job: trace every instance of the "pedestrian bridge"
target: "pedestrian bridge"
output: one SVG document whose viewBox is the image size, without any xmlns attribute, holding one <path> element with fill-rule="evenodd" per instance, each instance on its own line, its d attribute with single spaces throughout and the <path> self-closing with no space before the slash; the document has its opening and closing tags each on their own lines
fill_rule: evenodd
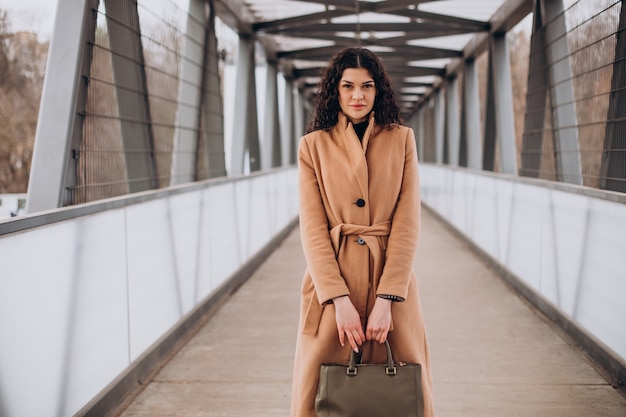
<svg viewBox="0 0 626 417">
<path fill-rule="evenodd" d="M 626 276 L 624 260 L 626 249 L 626 56 L 625 6 L 620 0 L 326 1 L 265 0 L 84 1 L 59 0 L 42 98 L 25 214 L 0 222 L 0 416 L 287 416 L 300 284 L 305 267 L 298 235 L 296 145 L 305 130 L 320 70 L 335 50 L 350 44 L 375 49 L 389 69 L 406 123 L 416 131 L 423 209 L 421 241 L 415 263 L 432 353 L 437 416 L 626 416 Z"/>
</svg>

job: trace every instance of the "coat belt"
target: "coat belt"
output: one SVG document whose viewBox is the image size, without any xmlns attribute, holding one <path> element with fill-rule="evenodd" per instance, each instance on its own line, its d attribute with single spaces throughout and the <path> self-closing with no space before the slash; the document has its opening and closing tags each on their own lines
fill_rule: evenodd
<svg viewBox="0 0 626 417">
<path fill-rule="evenodd" d="M 388 237 L 391 230 L 391 221 L 387 221 L 368 226 L 346 223 L 341 223 L 333 227 L 330 231 L 330 238 L 336 255 L 339 254 L 341 243 L 341 237 L 351 235 L 357 236 L 365 241 L 369 248 L 374 261 L 375 270 L 382 270 L 382 266 L 384 262 L 383 254 L 386 247 L 382 247 L 383 243 L 379 237 Z"/>
</svg>

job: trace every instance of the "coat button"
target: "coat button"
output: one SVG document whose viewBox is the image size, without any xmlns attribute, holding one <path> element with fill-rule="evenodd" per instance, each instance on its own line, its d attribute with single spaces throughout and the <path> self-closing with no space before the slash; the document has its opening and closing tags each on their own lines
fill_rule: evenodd
<svg viewBox="0 0 626 417">
<path fill-rule="evenodd" d="M 359 207 L 364 207 L 366 203 L 365 204 L 365 200 L 361 199 L 359 199 L 356 201 L 356 205 Z"/>
<path fill-rule="evenodd" d="M 365 245 L 366 243 L 364 239 L 360 237 L 357 239 L 357 243 L 360 245 Z"/>
</svg>

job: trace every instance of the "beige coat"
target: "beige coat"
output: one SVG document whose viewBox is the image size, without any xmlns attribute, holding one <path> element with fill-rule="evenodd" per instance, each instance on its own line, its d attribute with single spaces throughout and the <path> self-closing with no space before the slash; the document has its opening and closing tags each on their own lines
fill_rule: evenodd
<svg viewBox="0 0 626 417">
<path fill-rule="evenodd" d="M 377 294 L 396 295 L 406 300 L 392 303 L 392 329 L 388 337 L 396 361 L 422 363 L 425 404 L 425 417 L 433 417 L 429 354 L 416 279 L 412 268 L 417 247 L 420 219 L 420 198 L 416 146 L 413 131 L 407 127 L 394 125 L 389 131 L 376 125 L 371 114 L 369 125 L 361 143 L 345 116 L 340 113 L 338 123 L 331 132 L 315 131 L 301 138 L 299 148 L 300 227 L 303 247 L 308 267 L 302 282 L 300 322 L 295 356 L 291 417 L 315 417 L 314 403 L 318 382 L 320 364 L 328 362 L 347 363 L 350 355 L 350 345 L 346 342 L 343 348 L 339 343 L 333 303 L 329 302 L 335 297 L 348 294 L 360 315 L 364 328 Z M 366 343 L 363 347 L 363 363 L 385 363 L 384 346 L 377 343 Z"/>
</svg>

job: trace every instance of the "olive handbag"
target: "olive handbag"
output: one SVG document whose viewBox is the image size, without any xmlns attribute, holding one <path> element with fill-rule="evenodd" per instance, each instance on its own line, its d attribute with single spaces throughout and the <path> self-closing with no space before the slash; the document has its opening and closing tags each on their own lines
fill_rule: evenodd
<svg viewBox="0 0 626 417">
<path fill-rule="evenodd" d="M 387 364 L 356 364 L 354 351 L 352 353 L 348 365 L 334 364 L 322 364 L 320 368 L 320 379 L 315 402 L 316 416 L 321 417 L 423 417 L 424 404 L 422 388 L 421 366 L 417 364 L 395 363 L 393 359 L 391 349 L 386 340 Z"/>
</svg>

